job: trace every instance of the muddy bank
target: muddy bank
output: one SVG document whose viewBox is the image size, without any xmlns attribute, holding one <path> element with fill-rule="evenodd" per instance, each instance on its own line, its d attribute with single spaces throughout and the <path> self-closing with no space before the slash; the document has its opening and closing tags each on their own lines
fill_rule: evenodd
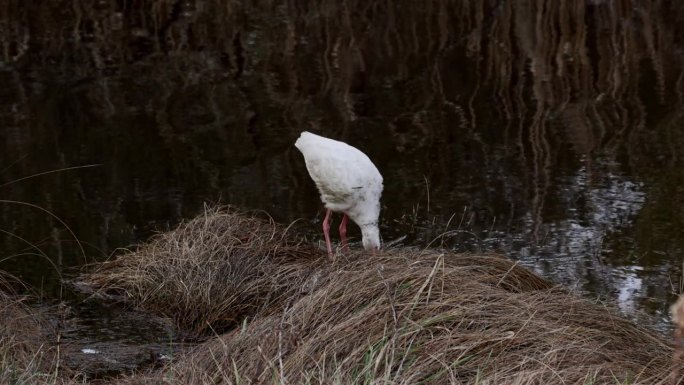
<svg viewBox="0 0 684 385">
<path fill-rule="evenodd" d="M 147 313 L 136 311 L 128 305 L 100 299 L 68 300 L 57 301 L 44 299 L 35 294 L 17 294 L 17 287 L 23 292 L 32 292 L 30 288 L 24 286 L 18 279 L 0 271 L 0 384 L 68 384 L 97 382 L 124 373 L 132 373 L 143 368 L 158 367 L 165 363 L 168 358 L 183 348 L 182 344 L 177 344 L 173 329 L 163 318 Z M 97 319 L 87 313 L 93 311 L 98 312 Z M 135 330 L 144 335 L 136 339 Z"/>
</svg>

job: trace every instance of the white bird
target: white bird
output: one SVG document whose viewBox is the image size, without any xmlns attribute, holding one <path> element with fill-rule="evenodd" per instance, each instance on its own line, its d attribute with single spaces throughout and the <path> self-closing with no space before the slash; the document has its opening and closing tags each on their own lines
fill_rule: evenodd
<svg viewBox="0 0 684 385">
<path fill-rule="evenodd" d="M 361 228 L 363 245 L 366 250 L 377 251 L 380 247 L 380 238 L 378 224 L 380 209 L 380 200 L 383 188 L 383 179 L 379 171 L 365 153 L 343 142 L 327 138 L 304 131 L 294 144 L 304 156 L 307 169 L 318 189 L 322 200 L 327 210 L 323 225 L 323 230 L 329 257 L 333 256 L 329 233 L 331 212 L 343 212 L 343 217 L 339 229 L 343 249 L 347 249 L 346 236 L 346 225 L 349 218 Z"/>
</svg>

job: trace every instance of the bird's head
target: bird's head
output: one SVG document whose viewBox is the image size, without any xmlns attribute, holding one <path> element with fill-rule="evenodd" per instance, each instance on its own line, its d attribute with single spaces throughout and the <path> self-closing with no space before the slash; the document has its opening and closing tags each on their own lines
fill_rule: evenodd
<svg viewBox="0 0 684 385">
<path fill-rule="evenodd" d="M 362 237 L 362 242 L 365 249 L 370 251 L 374 250 L 376 251 L 380 249 L 380 240 L 379 229 L 377 223 L 361 225 Z"/>
</svg>

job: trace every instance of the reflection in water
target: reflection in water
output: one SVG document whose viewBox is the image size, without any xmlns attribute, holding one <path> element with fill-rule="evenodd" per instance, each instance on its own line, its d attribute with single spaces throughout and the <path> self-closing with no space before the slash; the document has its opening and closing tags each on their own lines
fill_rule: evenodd
<svg viewBox="0 0 684 385">
<path fill-rule="evenodd" d="M 596 163 L 590 176 L 586 167 L 581 167 L 575 175 L 562 177 L 558 184 L 558 205 L 566 210 L 564 217 L 553 220 L 546 224 L 543 239 L 533 247 L 523 246 L 521 260 L 543 275 L 552 276 L 563 284 L 597 294 L 617 299 L 619 308 L 627 314 L 632 314 L 638 307 L 633 306 L 637 298 L 648 298 L 648 293 L 640 290 L 642 281 L 628 270 L 630 265 L 618 266 L 630 260 L 614 248 L 614 242 L 624 242 L 629 240 L 633 221 L 645 201 L 645 195 L 642 191 L 642 187 L 630 181 L 626 176 L 614 171 L 616 165 Z M 524 220 L 529 228 L 534 227 L 532 217 L 528 216 Z M 643 270 L 640 266 L 630 266 L 635 272 Z M 521 244 L 527 245 L 526 238 L 522 237 Z M 615 259 L 623 261 L 614 266 Z"/>
<path fill-rule="evenodd" d="M 313 1 L 257 2 L 167 1 L 27 2 L 11 0 L 0 11 L 0 193 L 3 198 L 34 203 L 58 215 L 82 241 L 87 261 L 101 259 L 199 212 L 206 200 L 265 210 L 282 222 L 304 217 L 303 231 L 317 229 L 320 216 L 315 190 L 292 143 L 302 129 L 347 141 L 369 154 L 385 177 L 386 188 L 382 218 L 386 241 L 406 236 L 404 244 L 447 246 L 459 250 L 499 250 L 563 284 L 617 301 L 624 312 L 640 309 L 661 317 L 674 293 L 667 283 L 681 276 L 684 168 L 682 164 L 684 68 L 679 21 L 684 17 L 684 6 L 672 1 L 634 3 L 628 0 L 575 2 L 547 0 L 465 2 L 444 0 L 420 2 Z M 0 203 L 0 230 L 22 237 L 0 236 L 1 265 L 54 297 L 61 293 L 55 277 L 85 262 L 69 232 L 56 219 L 29 207 Z M 95 168 L 54 173 L 18 182 L 10 182 L 42 171 L 98 163 Z"/>
<path fill-rule="evenodd" d="M 637 266 L 624 266 L 622 269 L 620 282 L 616 285 L 618 288 L 618 306 L 623 313 L 632 314 L 639 308 L 636 305 L 636 297 L 643 297 L 642 285 L 643 283 L 637 274 L 644 269 Z"/>
</svg>

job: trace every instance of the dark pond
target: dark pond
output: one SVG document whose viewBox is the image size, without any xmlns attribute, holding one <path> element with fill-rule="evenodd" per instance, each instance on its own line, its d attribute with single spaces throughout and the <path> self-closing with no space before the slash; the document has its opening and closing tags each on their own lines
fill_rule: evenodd
<svg viewBox="0 0 684 385">
<path fill-rule="evenodd" d="M 322 207 L 299 152 L 291 145 L 303 129 L 345 141 L 365 151 L 385 176 L 381 232 L 385 241 L 407 245 L 445 247 L 460 251 L 499 251 L 560 284 L 615 304 L 629 317 L 660 330 L 668 329 L 668 305 L 681 288 L 684 247 L 684 29 L 684 3 L 673 1 L 637 2 L 622 0 L 421 1 L 409 2 L 345 0 L 289 1 L 65 1 L 33 2 L 6 0 L 0 8 L 0 268 L 22 278 L 48 299 L 68 299 L 88 340 L 145 342 L 133 336 L 145 329 L 161 341 L 168 337 L 164 328 L 109 322 L 121 314 L 88 303 L 59 282 L 74 275 L 83 264 L 101 260 L 201 212 L 206 203 L 229 203 L 248 209 L 262 209 L 281 222 L 299 220 L 298 227 L 318 240 Z"/>
</svg>

